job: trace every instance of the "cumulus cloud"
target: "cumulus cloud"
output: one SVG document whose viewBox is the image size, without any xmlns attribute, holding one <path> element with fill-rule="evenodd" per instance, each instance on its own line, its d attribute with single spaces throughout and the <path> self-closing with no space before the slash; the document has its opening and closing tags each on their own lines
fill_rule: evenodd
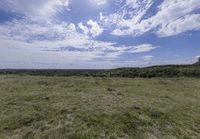
<svg viewBox="0 0 200 139">
<path fill-rule="evenodd" d="M 88 27 L 83 25 L 83 23 L 79 23 L 78 25 L 79 29 L 81 29 L 82 32 L 87 35 L 89 32 L 89 31 Z"/>
<path fill-rule="evenodd" d="M 97 22 L 92 20 L 89 20 L 87 23 L 90 28 L 90 34 L 94 37 L 98 36 L 99 35 L 103 32 L 103 29 L 99 26 Z"/>
<path fill-rule="evenodd" d="M 78 25 L 79 29 L 81 29 L 82 32 L 87 35 L 92 35 L 90 36 L 95 37 L 99 35 L 103 32 L 103 28 L 100 27 L 96 21 L 90 20 L 88 20 L 86 25 L 83 25 L 83 23 L 79 23 Z"/>
</svg>

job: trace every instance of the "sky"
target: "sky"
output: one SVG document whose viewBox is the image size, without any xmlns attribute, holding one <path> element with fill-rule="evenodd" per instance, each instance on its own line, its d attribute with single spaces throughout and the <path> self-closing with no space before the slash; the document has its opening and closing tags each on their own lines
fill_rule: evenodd
<svg viewBox="0 0 200 139">
<path fill-rule="evenodd" d="M 19 69 L 106 69 L 122 67 L 142 67 L 154 65 L 175 64 L 187 64 L 194 63 L 200 55 L 200 0 L 0 0 L 0 69 L 12 68 Z"/>
</svg>

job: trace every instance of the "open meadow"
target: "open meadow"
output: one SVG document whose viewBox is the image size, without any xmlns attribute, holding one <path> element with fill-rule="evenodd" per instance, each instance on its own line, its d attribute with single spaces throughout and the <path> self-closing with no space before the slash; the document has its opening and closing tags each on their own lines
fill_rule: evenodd
<svg viewBox="0 0 200 139">
<path fill-rule="evenodd" d="M 62 77 L 54 76 L 54 77 L 23 75 L 11 75 L 0 75 L 0 138 L 5 139 L 62 139 L 66 138 L 73 139 L 146 139 L 174 139 L 179 138 L 192 139 L 196 139 L 200 138 L 200 78 L 185 77 L 171 78 L 129 78 L 89 77 Z"/>
</svg>

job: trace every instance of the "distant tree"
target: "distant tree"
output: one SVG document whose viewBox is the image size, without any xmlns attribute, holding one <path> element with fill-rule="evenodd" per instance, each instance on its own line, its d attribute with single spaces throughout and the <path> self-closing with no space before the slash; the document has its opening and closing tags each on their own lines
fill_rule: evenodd
<svg viewBox="0 0 200 139">
<path fill-rule="evenodd" d="M 198 62 L 195 63 L 195 65 L 200 65 L 200 56 L 198 59 Z"/>
</svg>

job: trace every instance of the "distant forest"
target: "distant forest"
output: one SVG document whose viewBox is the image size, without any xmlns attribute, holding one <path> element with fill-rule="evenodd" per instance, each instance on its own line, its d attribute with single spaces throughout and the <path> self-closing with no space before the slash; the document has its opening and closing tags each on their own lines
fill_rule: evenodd
<svg viewBox="0 0 200 139">
<path fill-rule="evenodd" d="M 34 70 L 36 69 L 30 70 L 26 70 L 20 69 L 22 70 L 8 69 L 2 69 L 0 70 L 0 74 L 9 74 L 28 75 L 32 75 L 51 76 L 82 76 L 89 77 L 87 76 L 96 77 L 126 77 L 133 78 L 140 77 L 144 78 L 161 77 L 200 77 L 200 59 L 199 57 L 199 61 L 194 64 L 190 65 L 173 65 L 155 66 L 143 68 L 122 68 L 107 70 L 55 70 Z"/>
</svg>

